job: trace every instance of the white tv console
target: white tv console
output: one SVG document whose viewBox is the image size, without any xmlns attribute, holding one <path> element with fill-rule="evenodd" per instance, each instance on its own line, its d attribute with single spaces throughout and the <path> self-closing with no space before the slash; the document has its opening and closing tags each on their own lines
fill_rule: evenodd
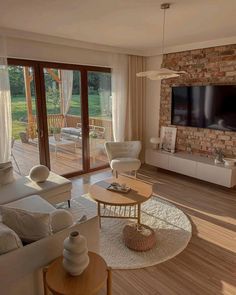
<svg viewBox="0 0 236 295">
<path fill-rule="evenodd" d="M 205 156 L 190 154 L 182 152 L 178 152 L 173 154 L 165 152 L 160 150 L 146 149 L 145 158 L 145 162 L 150 165 L 182 174 L 213 183 L 227 187 L 232 187 L 236 185 L 236 166 L 230 167 L 226 167 L 222 164 L 214 164 L 214 160 Z"/>
</svg>

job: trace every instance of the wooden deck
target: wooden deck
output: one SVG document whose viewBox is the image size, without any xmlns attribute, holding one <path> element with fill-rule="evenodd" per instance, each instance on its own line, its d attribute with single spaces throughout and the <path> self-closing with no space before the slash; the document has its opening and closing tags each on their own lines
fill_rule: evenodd
<svg viewBox="0 0 236 295">
<path fill-rule="evenodd" d="M 73 144 L 70 146 L 66 146 L 60 147 L 56 154 L 54 147 L 50 147 L 50 152 L 51 170 L 58 174 L 65 174 L 77 171 L 82 170 L 82 149 L 78 147 L 74 148 Z M 17 140 L 14 144 L 12 151 L 13 154 L 20 169 L 20 174 L 24 175 L 28 175 L 31 168 L 35 165 L 39 164 L 39 153 L 38 148 L 36 143 L 31 142 L 27 143 L 23 143 Z M 100 154 L 94 158 L 91 158 L 90 162 L 92 168 L 102 166 L 108 163 L 106 155 Z M 15 172 L 19 174 L 16 164 L 12 158 L 12 160 Z"/>
</svg>

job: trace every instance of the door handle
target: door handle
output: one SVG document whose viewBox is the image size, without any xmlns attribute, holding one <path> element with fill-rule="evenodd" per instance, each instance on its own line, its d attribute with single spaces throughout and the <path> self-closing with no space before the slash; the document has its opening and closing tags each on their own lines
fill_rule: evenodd
<svg viewBox="0 0 236 295">
<path fill-rule="evenodd" d="M 38 132 L 39 137 L 42 138 L 43 138 L 44 135 L 43 130 L 39 130 L 37 127 L 36 132 L 37 134 Z"/>
</svg>

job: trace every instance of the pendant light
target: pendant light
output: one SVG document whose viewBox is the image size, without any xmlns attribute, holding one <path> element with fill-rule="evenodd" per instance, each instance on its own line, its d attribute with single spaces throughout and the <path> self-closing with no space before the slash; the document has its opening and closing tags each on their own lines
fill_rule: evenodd
<svg viewBox="0 0 236 295">
<path fill-rule="evenodd" d="M 184 71 L 177 71 L 165 68 L 161 68 L 158 70 L 154 70 L 150 71 L 140 72 L 135 75 L 138 77 L 145 77 L 151 80 L 159 80 L 173 78 L 178 77 L 182 74 L 186 74 L 186 72 Z M 164 55 L 165 35 L 165 28 L 166 14 L 166 10 L 170 8 L 170 4 L 168 3 L 163 3 L 160 8 L 162 9 L 164 13 L 163 18 L 162 40 L 162 56 Z"/>
</svg>

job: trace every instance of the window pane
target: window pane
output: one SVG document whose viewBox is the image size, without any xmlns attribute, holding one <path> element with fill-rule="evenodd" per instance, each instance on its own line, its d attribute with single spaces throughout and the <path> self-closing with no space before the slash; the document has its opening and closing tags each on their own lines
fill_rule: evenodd
<svg viewBox="0 0 236 295">
<path fill-rule="evenodd" d="M 58 69 L 45 68 L 44 71 L 46 95 L 47 115 L 49 143 L 51 170 L 58 174 L 65 174 L 83 170 L 82 149 L 81 111 L 80 88 L 80 72 L 78 71 Z"/>
<path fill-rule="evenodd" d="M 34 73 L 32 67 L 14 66 L 8 66 L 9 75 L 11 96 L 12 122 L 12 160 L 14 171 L 16 174 L 28 175 L 31 168 L 39 163 L 39 156 L 37 134 L 36 106 L 35 99 L 35 92 Z"/>
</svg>

